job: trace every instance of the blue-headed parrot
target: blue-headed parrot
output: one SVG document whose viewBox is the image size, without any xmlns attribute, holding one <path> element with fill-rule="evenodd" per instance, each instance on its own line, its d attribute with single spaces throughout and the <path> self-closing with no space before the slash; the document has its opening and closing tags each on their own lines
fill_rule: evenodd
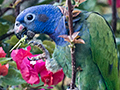
<svg viewBox="0 0 120 90">
<path fill-rule="evenodd" d="M 119 74 L 118 63 L 117 48 L 114 34 L 110 26 L 104 18 L 99 14 L 94 12 L 78 11 L 79 13 L 73 17 L 73 28 L 74 32 L 79 32 L 79 34 L 80 38 L 84 40 L 86 44 L 75 44 L 75 48 L 76 68 L 77 73 L 76 76 L 76 85 L 79 90 L 120 90 L 119 85 Z M 59 67 L 62 67 L 65 74 L 67 76 L 71 78 L 72 72 L 71 59 L 71 55 L 69 46 L 69 42 L 65 41 L 62 37 L 58 37 L 61 35 L 69 35 L 68 20 L 67 18 L 61 9 L 60 6 L 46 5 L 38 5 L 40 6 L 36 6 L 30 7 L 28 8 L 23 11 L 17 16 L 14 29 L 16 34 L 18 38 L 22 38 L 25 34 L 29 37 L 28 38 L 32 39 L 34 35 L 33 36 L 28 33 L 28 32 L 32 32 L 35 34 L 39 34 L 41 33 L 49 35 L 51 39 L 55 42 L 56 46 L 52 56 L 53 61 L 55 61 Z M 81 69 L 83 70 L 79 70 L 79 66 Z"/>
</svg>

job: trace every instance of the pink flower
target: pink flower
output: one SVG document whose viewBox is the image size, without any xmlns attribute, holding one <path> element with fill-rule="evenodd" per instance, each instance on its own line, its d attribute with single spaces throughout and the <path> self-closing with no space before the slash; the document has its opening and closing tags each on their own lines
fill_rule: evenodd
<svg viewBox="0 0 120 90">
<path fill-rule="evenodd" d="M 64 74 L 63 69 L 60 70 L 55 73 L 49 72 L 47 72 L 49 73 L 43 76 L 41 76 L 41 79 L 44 83 L 44 85 L 49 85 L 49 86 L 53 85 L 57 85 L 59 82 L 63 80 L 64 76 Z"/>
<path fill-rule="evenodd" d="M 31 47 L 29 46 L 28 45 L 27 50 L 21 49 L 13 50 L 11 54 L 12 59 L 16 62 L 17 66 L 17 67 L 19 70 L 23 59 L 28 56 L 32 55 L 30 52 Z"/>
<path fill-rule="evenodd" d="M 34 67 L 38 74 L 40 74 L 41 78 L 42 77 L 48 74 L 48 72 L 45 66 L 45 62 L 41 60 L 37 61 L 37 62 Z"/>
<path fill-rule="evenodd" d="M 48 73 L 48 72 L 45 66 L 45 62 L 42 60 L 38 60 L 34 66 L 34 68 L 37 72 L 38 73 L 42 75 L 42 74 L 45 75 Z"/>
<path fill-rule="evenodd" d="M 60 70 L 53 74 L 53 85 L 56 85 L 63 80 L 64 76 L 64 73 L 62 67 Z"/>
<path fill-rule="evenodd" d="M 119 8 L 120 6 L 120 0 L 116 0 L 116 7 Z M 108 0 L 108 4 L 112 5 L 112 0 Z"/>
<path fill-rule="evenodd" d="M 5 76 L 9 73 L 8 72 L 9 64 L 3 65 L 0 64 L 0 75 Z"/>
<path fill-rule="evenodd" d="M 53 85 L 53 75 L 52 77 L 53 73 L 51 72 L 47 73 L 49 74 L 43 76 L 43 78 L 41 75 L 41 79 L 44 83 L 44 85 L 49 85 L 49 86 Z"/>
<path fill-rule="evenodd" d="M 46 87 L 49 89 L 53 89 L 53 87 L 49 86 L 50 87 Z"/>
<path fill-rule="evenodd" d="M 53 85 L 55 85 L 59 83 L 61 80 L 62 82 L 62 80 L 64 76 L 63 70 L 62 69 L 55 73 L 53 73 L 49 71 L 48 72 L 45 66 L 45 62 L 42 60 L 33 61 L 36 62 L 33 64 L 31 64 L 32 61 L 29 61 L 27 57 L 32 58 L 30 57 L 35 57 L 38 55 L 33 55 L 30 53 L 30 49 L 32 48 L 28 47 L 27 50 L 21 49 L 13 50 L 11 54 L 11 56 L 13 59 L 17 64 L 17 68 L 21 70 L 20 71 L 24 80 L 28 83 L 31 84 L 38 84 L 40 81 L 38 74 L 40 74 L 42 80 L 45 84 L 46 85 L 50 85 L 48 86 Z"/>
<path fill-rule="evenodd" d="M 24 58 L 22 63 L 21 66 L 20 70 L 23 78 L 27 83 L 32 84 L 38 84 L 40 81 L 37 71 L 34 69 L 34 65 L 30 64 L 30 61 L 26 58 L 28 57 Z M 33 55 L 31 56 L 29 57 L 31 57 L 35 56 Z"/>
<path fill-rule="evenodd" d="M 4 48 L 0 47 L 0 58 L 2 58 L 6 56 L 6 54 L 3 49 Z"/>
</svg>

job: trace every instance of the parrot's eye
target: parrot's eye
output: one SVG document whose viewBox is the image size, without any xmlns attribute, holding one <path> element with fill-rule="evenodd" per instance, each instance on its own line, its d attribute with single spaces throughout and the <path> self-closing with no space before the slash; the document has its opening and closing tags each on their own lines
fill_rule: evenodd
<svg viewBox="0 0 120 90">
<path fill-rule="evenodd" d="M 35 19 L 35 15 L 31 13 L 29 13 L 25 16 L 24 21 L 27 23 L 31 22 Z"/>
<path fill-rule="evenodd" d="M 27 18 L 28 20 L 32 20 L 33 19 L 33 15 L 28 15 Z"/>
</svg>

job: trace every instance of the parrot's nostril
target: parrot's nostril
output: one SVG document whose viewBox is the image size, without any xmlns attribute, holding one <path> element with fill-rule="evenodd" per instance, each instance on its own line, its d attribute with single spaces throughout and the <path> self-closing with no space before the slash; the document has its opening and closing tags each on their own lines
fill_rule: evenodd
<svg viewBox="0 0 120 90">
<path fill-rule="evenodd" d="M 19 26 L 20 24 L 21 23 L 16 23 L 16 26 Z"/>
</svg>

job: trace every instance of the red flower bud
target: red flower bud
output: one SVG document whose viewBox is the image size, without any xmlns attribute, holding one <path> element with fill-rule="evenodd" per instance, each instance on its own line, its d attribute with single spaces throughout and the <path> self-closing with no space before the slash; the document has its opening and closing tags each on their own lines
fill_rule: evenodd
<svg viewBox="0 0 120 90">
<path fill-rule="evenodd" d="M 0 64 L 0 75 L 5 76 L 9 73 L 8 72 L 9 64 L 3 65 Z"/>
<path fill-rule="evenodd" d="M 6 55 L 6 54 L 3 49 L 4 48 L 0 47 L 0 58 L 7 56 Z"/>
</svg>

